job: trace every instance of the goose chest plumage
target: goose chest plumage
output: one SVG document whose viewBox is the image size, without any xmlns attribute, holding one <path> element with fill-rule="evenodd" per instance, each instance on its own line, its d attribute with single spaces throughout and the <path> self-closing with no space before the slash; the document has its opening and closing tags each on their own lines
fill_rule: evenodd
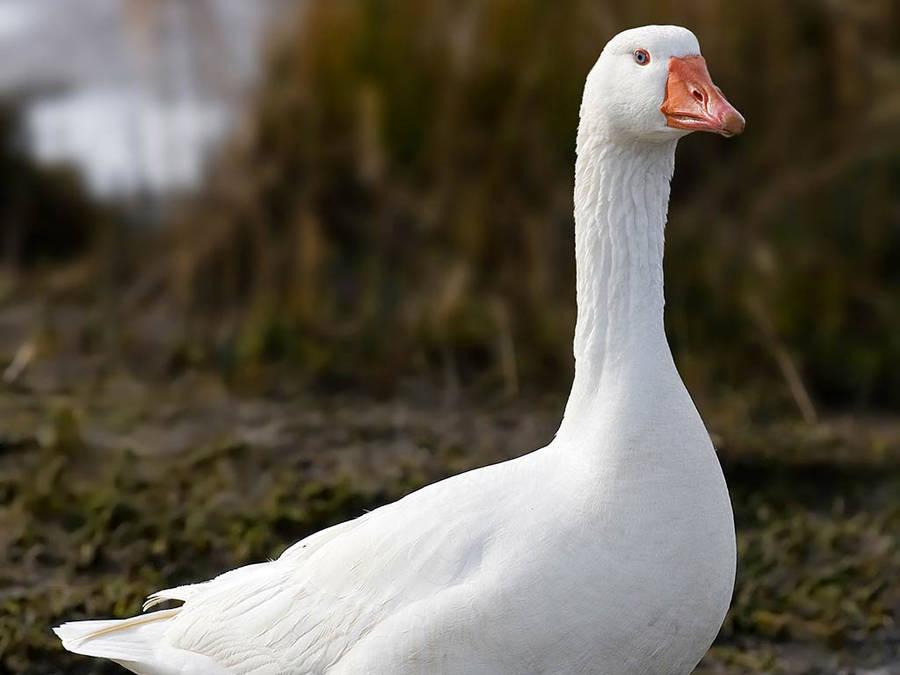
<svg viewBox="0 0 900 675">
<path fill-rule="evenodd" d="M 159 675 L 204 673 L 263 674 L 396 675 L 426 673 L 457 675 L 585 673 L 659 675 L 690 673 L 718 632 L 730 602 L 735 572 L 734 524 L 726 485 L 711 440 L 675 367 L 663 328 L 663 236 L 677 140 L 696 129 L 734 136 L 745 122 L 711 81 L 693 33 L 677 26 L 649 26 L 621 32 L 608 43 L 587 79 L 578 132 L 574 203 L 578 314 L 574 344 L 576 367 L 572 389 L 558 433 L 549 445 L 517 459 L 454 476 L 362 516 L 313 535 L 287 549 L 278 559 L 233 570 L 206 582 L 161 591 L 148 600 L 147 611 L 164 599 L 182 601 L 179 607 L 147 612 L 131 619 L 67 623 L 55 629 L 67 650 L 113 660 L 137 673 Z"/>
</svg>

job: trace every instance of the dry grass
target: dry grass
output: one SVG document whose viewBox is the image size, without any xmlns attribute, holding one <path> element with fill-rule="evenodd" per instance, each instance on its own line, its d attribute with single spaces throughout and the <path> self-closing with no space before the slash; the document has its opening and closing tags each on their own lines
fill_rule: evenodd
<svg viewBox="0 0 900 675">
<path fill-rule="evenodd" d="M 817 406 L 896 405 L 900 388 L 900 242 L 897 199 L 900 103 L 897 10 L 889 2 L 800 4 L 643 1 L 634 3 L 470 1 L 461 3 L 367 0 L 360 2 L 311 2 L 298 25 L 272 53 L 267 77 L 241 136 L 219 166 L 215 188 L 180 221 L 171 255 L 170 294 L 183 317 L 181 334 L 198 361 L 223 360 L 239 370 L 266 361 L 292 361 L 319 381 L 387 383 L 410 371 L 514 390 L 521 380 L 560 384 L 568 379 L 574 313 L 571 197 L 574 138 L 582 80 L 607 37 L 625 26 L 649 22 L 679 22 L 695 29 L 715 78 L 749 120 L 746 135 L 733 141 L 695 137 L 682 143 L 667 238 L 668 324 L 675 348 L 694 388 L 713 393 L 719 381 L 755 381 L 763 407 L 815 415 Z M 215 318 L 212 326 L 197 319 L 205 313 Z"/>
</svg>

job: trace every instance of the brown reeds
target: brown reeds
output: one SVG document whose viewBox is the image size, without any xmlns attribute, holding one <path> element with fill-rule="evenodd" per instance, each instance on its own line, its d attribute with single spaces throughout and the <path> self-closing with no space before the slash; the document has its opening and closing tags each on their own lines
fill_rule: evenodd
<svg viewBox="0 0 900 675">
<path fill-rule="evenodd" d="M 571 204 L 574 139 L 582 80 L 608 37 L 630 24 L 675 22 L 691 27 L 699 37 L 714 77 L 749 120 L 746 135 L 729 145 L 712 138 L 692 138 L 682 143 L 667 236 L 668 323 L 685 375 L 710 396 L 724 380 L 758 381 L 768 401 L 790 403 L 801 389 L 825 405 L 900 401 L 900 233 L 897 196 L 900 117 L 896 10 L 889 2 L 804 4 L 645 0 L 633 3 L 563 2 L 359 0 L 309 3 L 292 34 L 272 51 L 265 82 L 239 139 L 219 166 L 214 188 L 179 224 L 172 280 L 184 313 L 231 317 L 215 334 L 194 333 L 190 339 L 213 340 L 239 364 L 288 358 L 315 375 L 390 381 L 403 373 L 456 371 L 452 377 L 503 385 L 512 392 L 522 383 L 564 383 L 570 370 L 569 345 L 574 315 Z M 773 343 L 793 355 L 787 383 L 783 359 Z"/>
</svg>

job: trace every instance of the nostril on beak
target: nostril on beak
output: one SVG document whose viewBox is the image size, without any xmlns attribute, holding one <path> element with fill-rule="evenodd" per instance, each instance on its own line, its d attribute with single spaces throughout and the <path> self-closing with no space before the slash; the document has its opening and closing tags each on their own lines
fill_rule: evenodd
<svg viewBox="0 0 900 675">
<path fill-rule="evenodd" d="M 705 97 L 702 91 L 696 88 L 692 88 L 691 92 L 694 98 L 701 104 L 705 103 Z"/>
</svg>

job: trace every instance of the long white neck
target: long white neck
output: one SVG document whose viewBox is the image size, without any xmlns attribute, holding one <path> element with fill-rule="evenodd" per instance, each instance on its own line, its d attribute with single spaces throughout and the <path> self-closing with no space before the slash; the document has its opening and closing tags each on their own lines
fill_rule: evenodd
<svg viewBox="0 0 900 675">
<path fill-rule="evenodd" d="M 577 320 L 574 343 L 575 377 L 565 416 L 568 420 L 589 410 L 605 383 L 628 367 L 630 361 L 669 355 L 663 324 L 663 265 L 664 231 L 673 170 L 676 141 L 660 143 L 616 143 L 602 132 L 581 127 L 578 140 L 575 187 L 575 230 L 577 285 Z"/>
</svg>

